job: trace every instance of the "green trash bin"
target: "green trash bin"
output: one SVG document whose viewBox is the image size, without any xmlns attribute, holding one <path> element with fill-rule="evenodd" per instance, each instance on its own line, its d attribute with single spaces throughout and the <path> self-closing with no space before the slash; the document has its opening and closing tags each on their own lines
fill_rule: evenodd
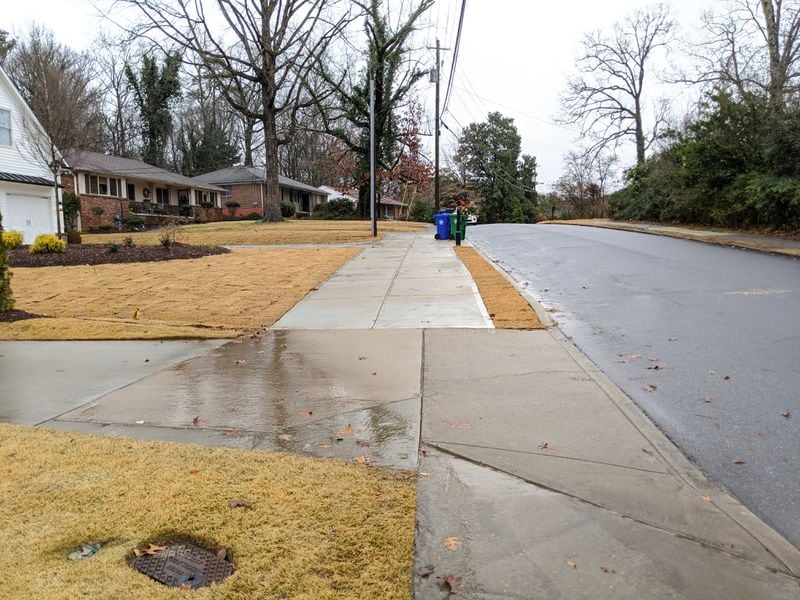
<svg viewBox="0 0 800 600">
<path fill-rule="evenodd" d="M 460 216 L 460 220 L 461 240 L 466 240 L 466 229 L 468 220 L 468 216 L 464 211 Z M 457 226 L 456 227 L 457 219 L 457 215 L 454 213 L 450 215 L 450 238 L 455 240 L 456 236 Z"/>
</svg>

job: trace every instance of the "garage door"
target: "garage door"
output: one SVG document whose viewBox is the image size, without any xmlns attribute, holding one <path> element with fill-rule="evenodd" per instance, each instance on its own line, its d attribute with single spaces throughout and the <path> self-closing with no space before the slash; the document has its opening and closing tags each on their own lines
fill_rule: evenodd
<svg viewBox="0 0 800 600">
<path fill-rule="evenodd" d="M 3 216 L 3 230 L 15 230 L 23 232 L 25 245 L 32 243 L 36 236 L 42 233 L 54 233 L 53 218 L 50 198 L 42 197 L 17 195 L 7 194 L 6 199 L 6 210 Z"/>
</svg>

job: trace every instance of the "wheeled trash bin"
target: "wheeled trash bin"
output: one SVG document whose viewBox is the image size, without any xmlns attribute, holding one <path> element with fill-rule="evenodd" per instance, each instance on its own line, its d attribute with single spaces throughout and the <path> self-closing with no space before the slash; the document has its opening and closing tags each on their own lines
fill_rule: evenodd
<svg viewBox="0 0 800 600">
<path fill-rule="evenodd" d="M 450 223 L 451 215 L 445 210 L 441 210 L 435 214 L 434 221 L 436 228 L 435 240 L 448 240 L 450 236 Z"/>
</svg>

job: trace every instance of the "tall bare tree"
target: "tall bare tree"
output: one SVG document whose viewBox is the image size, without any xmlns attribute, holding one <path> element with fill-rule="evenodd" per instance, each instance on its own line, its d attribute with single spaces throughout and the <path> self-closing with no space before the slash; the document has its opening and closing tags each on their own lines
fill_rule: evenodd
<svg viewBox="0 0 800 600">
<path fill-rule="evenodd" d="M 303 83 L 317 55 L 339 33 L 348 16 L 336 11 L 338 0 L 186 0 L 178 2 L 167 0 L 117 0 L 118 4 L 134 7 L 143 19 L 135 33 L 163 39 L 184 49 L 184 61 L 195 60 L 214 78 L 228 102 L 245 117 L 258 120 L 263 129 L 265 149 L 266 219 L 280 220 L 280 191 L 278 187 L 278 148 L 284 141 L 296 122 L 294 116 L 303 106 L 312 104 L 303 94 Z M 259 101 L 254 104 L 242 100 L 241 88 L 251 84 L 256 88 Z M 278 117 L 288 114 L 288 132 L 278 131 Z"/>
<path fill-rule="evenodd" d="M 596 152 L 605 148 L 613 148 L 626 139 L 635 142 L 637 164 L 643 164 L 648 149 L 656 139 L 667 115 L 666 102 L 654 102 L 654 113 L 647 120 L 645 89 L 650 82 L 648 77 L 652 59 L 658 50 L 666 47 L 672 39 L 675 26 L 668 7 L 663 3 L 650 8 L 638 10 L 614 26 L 610 35 L 597 31 L 586 35 L 582 41 L 576 65 L 579 74 L 569 80 L 567 88 L 562 97 L 563 122 L 571 124 L 580 124 L 584 134 L 594 141 L 588 147 L 588 152 Z"/>
<path fill-rule="evenodd" d="M 776 114 L 783 113 L 787 100 L 800 91 L 800 0 L 729 0 L 720 11 L 704 14 L 704 23 L 707 34 L 706 40 L 690 52 L 696 66 L 696 72 L 681 80 L 697 83 L 709 83 L 731 89 L 741 98 L 747 98 L 749 94 L 764 94 L 769 100 L 770 110 Z"/>
<path fill-rule="evenodd" d="M 126 65 L 138 62 L 141 53 L 136 51 L 132 45 L 103 34 L 95 41 L 93 51 L 94 60 L 97 71 L 97 83 L 102 93 L 103 103 L 103 112 L 107 149 L 114 156 L 129 157 L 135 155 L 136 139 L 136 107 L 134 95 L 125 72 Z"/>
<path fill-rule="evenodd" d="M 41 126 L 28 120 L 23 123 L 24 133 L 29 139 L 28 147 L 37 154 L 36 159 L 49 165 L 54 174 L 55 196 L 58 205 L 58 179 L 62 166 L 62 152 L 80 149 L 102 150 L 103 145 L 101 104 L 99 90 L 95 87 L 92 64 L 87 55 L 76 52 L 56 41 L 52 32 L 37 25 L 32 25 L 28 32 L 19 40 L 13 51 L 6 59 L 4 67 L 37 118 Z M 60 210 L 57 210 L 57 232 L 61 233 Z"/>
</svg>

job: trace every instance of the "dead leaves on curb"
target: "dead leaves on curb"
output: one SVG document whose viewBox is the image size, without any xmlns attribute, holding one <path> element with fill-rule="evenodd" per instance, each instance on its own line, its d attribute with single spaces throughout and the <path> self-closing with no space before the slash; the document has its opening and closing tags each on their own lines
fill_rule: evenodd
<svg viewBox="0 0 800 600">
<path fill-rule="evenodd" d="M 461 541 L 456 537 L 451 536 L 445 539 L 442 544 L 445 548 L 453 552 L 457 551 L 461 545 Z"/>
</svg>

